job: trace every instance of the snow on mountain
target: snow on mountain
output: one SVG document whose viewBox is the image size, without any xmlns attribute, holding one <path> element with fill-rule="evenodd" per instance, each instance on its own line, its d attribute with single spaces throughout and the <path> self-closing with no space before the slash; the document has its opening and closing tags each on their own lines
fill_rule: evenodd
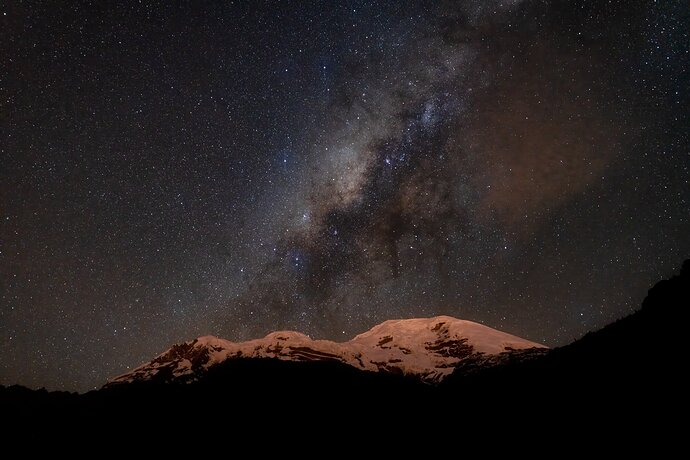
<svg viewBox="0 0 690 460">
<path fill-rule="evenodd" d="M 356 337 L 347 343 L 360 351 L 367 358 L 364 369 L 373 370 L 401 371 L 406 374 L 414 374 L 427 381 L 439 381 L 451 373 L 460 362 L 522 349 L 537 348 L 545 348 L 544 346 L 470 321 L 461 320 L 447 316 L 401 320 L 389 320 Z"/>
<path fill-rule="evenodd" d="M 237 343 L 210 336 L 206 336 L 174 346 L 151 361 L 128 373 L 112 379 L 108 385 L 138 381 L 172 381 L 187 382 L 196 380 L 208 368 L 229 359 L 252 358 L 272 358 L 295 361 L 329 360 L 341 362 L 363 370 L 399 373 L 417 376 L 426 382 L 438 382 L 451 373 L 457 366 L 471 362 L 478 362 L 518 350 L 546 347 L 468 320 L 461 320 L 447 316 L 386 321 L 347 342 L 341 343 L 324 340 L 314 340 L 303 334 L 291 331 L 276 331 L 263 338 Z"/>
</svg>

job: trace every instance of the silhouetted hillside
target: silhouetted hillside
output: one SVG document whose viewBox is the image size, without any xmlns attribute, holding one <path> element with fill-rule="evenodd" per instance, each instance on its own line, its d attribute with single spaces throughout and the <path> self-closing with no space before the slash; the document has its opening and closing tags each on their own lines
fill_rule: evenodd
<svg viewBox="0 0 690 460">
<path fill-rule="evenodd" d="M 506 386 L 527 396 L 548 412 L 553 408 L 549 401 L 581 410 L 588 408 L 634 405 L 637 410 L 653 408 L 659 409 L 662 402 L 671 402 L 683 394 L 686 387 L 685 368 L 688 343 L 688 310 L 690 306 L 690 259 L 684 263 L 680 273 L 668 280 L 661 281 L 649 290 L 640 310 L 578 340 L 569 345 L 552 350 L 537 359 L 481 369 L 468 374 L 461 367 L 442 384 L 442 391 L 459 398 L 464 391 L 490 392 Z M 518 397 L 514 402 L 509 399 L 503 402 L 510 405 L 521 404 Z"/>
</svg>

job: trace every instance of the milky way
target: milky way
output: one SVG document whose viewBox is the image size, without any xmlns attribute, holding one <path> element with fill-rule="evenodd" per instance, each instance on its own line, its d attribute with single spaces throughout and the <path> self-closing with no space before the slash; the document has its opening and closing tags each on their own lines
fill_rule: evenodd
<svg viewBox="0 0 690 460">
<path fill-rule="evenodd" d="M 551 346 L 563 344 L 636 309 L 652 283 L 674 272 L 690 251 L 689 71 L 690 9 L 684 2 L 622 1 L 604 2 L 486 1 L 444 2 L 310 2 L 90 8 L 8 3 L 0 16 L 0 55 L 8 56 L 0 84 L 0 382 L 83 390 L 100 384 L 177 342 L 210 333 L 232 340 L 255 338 L 275 329 L 296 329 L 316 337 L 344 340 L 386 319 L 446 314 L 475 321 Z"/>
</svg>

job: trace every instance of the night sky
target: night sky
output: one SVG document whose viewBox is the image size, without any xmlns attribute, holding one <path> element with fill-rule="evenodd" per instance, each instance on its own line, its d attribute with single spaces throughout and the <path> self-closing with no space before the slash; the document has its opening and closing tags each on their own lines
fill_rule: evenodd
<svg viewBox="0 0 690 460">
<path fill-rule="evenodd" d="M 0 3 L 0 383 L 85 391 L 153 357 L 174 343 L 210 333 L 233 341 L 255 338 L 277 329 L 296 329 L 317 338 L 345 340 L 386 319 L 446 314 L 482 323 L 551 346 L 562 345 L 637 309 L 651 284 L 674 273 L 690 254 L 690 4 L 686 1 L 581 1 L 483 0 L 423 2 L 332 1 L 135 3 L 115 7 L 108 2 L 10 2 Z"/>
</svg>

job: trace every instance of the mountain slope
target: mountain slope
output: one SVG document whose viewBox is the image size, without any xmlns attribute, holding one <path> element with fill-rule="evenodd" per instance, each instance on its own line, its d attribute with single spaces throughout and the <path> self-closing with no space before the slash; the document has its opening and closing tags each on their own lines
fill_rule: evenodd
<svg viewBox="0 0 690 460">
<path fill-rule="evenodd" d="M 274 332 L 263 338 L 240 343 L 236 343 L 210 336 L 205 336 L 174 346 L 151 361 L 128 373 L 111 380 L 108 385 L 141 381 L 164 382 L 192 382 L 213 366 L 229 359 L 254 358 L 275 358 L 288 361 L 333 361 L 347 364 L 361 370 L 389 372 L 416 376 L 427 382 L 439 382 L 461 364 L 478 363 L 490 359 L 494 360 L 517 350 L 545 348 L 541 345 L 476 323 L 445 316 L 387 321 L 358 336 L 347 342 L 341 343 L 324 340 L 314 340 L 303 334 L 291 331 Z"/>
</svg>

